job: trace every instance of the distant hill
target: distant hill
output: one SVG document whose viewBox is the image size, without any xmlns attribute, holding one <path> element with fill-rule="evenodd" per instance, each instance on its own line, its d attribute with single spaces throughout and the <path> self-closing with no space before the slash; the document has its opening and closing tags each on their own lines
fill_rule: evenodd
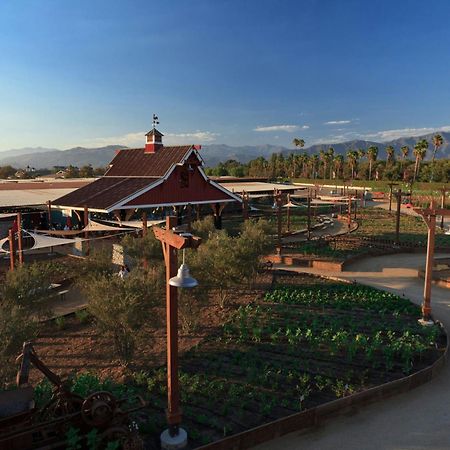
<svg viewBox="0 0 450 450">
<path fill-rule="evenodd" d="M 432 137 L 435 133 L 416 137 L 405 137 L 382 143 L 373 141 L 356 140 L 340 143 L 317 144 L 302 149 L 288 148 L 281 146 L 267 144 L 259 146 L 232 146 L 220 144 L 203 145 L 200 153 L 207 166 L 215 166 L 219 163 L 232 159 L 245 163 L 260 156 L 267 158 L 273 153 L 281 153 L 286 154 L 300 152 L 306 152 L 310 154 L 318 153 L 321 149 L 327 149 L 332 146 L 337 154 L 345 154 L 350 149 L 367 148 L 373 144 L 379 147 L 379 160 L 386 157 L 385 148 L 390 145 L 394 147 L 398 156 L 402 146 L 406 145 L 410 147 L 410 158 L 412 158 L 412 150 L 418 140 L 427 139 L 430 145 L 427 154 L 427 160 L 432 156 Z M 66 150 L 51 149 L 39 147 L 35 148 L 24 148 L 0 152 L 0 165 L 11 165 L 17 168 L 24 168 L 28 165 L 37 169 L 50 168 L 54 166 L 65 166 L 72 165 L 80 167 L 84 165 L 90 164 L 94 167 L 104 167 L 113 159 L 116 150 L 125 147 L 118 145 L 111 145 L 106 147 L 94 148 L 77 147 Z M 437 158 L 450 158 L 450 132 L 440 132 L 444 139 L 444 143 L 436 154 Z"/>
<path fill-rule="evenodd" d="M 368 147 L 373 145 L 378 147 L 379 151 L 379 159 L 385 159 L 386 155 L 385 150 L 387 146 L 392 145 L 395 149 L 397 157 L 400 155 L 400 150 L 402 146 L 408 146 L 410 149 L 409 159 L 413 157 L 413 149 L 415 144 L 422 139 L 426 139 L 429 144 L 426 159 L 430 159 L 433 151 L 432 138 L 436 133 L 441 134 L 444 140 L 444 144 L 440 148 L 436 154 L 436 158 L 450 158 L 450 133 L 446 132 L 437 132 L 415 137 L 404 137 L 386 142 L 380 142 L 360 140 L 354 140 L 341 143 L 333 143 L 319 144 L 303 148 L 304 149 L 287 149 L 283 151 L 284 154 L 288 154 L 294 152 L 306 152 L 310 154 L 318 153 L 322 149 L 326 150 L 330 147 L 334 148 L 336 154 L 340 154 L 345 155 L 350 148 L 355 150 L 361 148 L 366 150 Z"/>
</svg>

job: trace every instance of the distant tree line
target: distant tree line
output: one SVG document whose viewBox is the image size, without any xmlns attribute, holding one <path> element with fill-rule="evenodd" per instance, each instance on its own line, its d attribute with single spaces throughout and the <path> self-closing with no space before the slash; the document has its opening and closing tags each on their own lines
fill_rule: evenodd
<svg viewBox="0 0 450 450">
<path fill-rule="evenodd" d="M 105 173 L 106 169 L 103 167 L 93 168 L 92 165 L 85 165 L 79 168 L 75 166 L 69 165 L 68 167 L 64 166 L 55 166 L 51 169 L 36 169 L 28 167 L 25 169 L 17 169 L 10 165 L 0 166 L 0 179 L 31 179 L 36 177 L 54 174 L 58 174 L 62 178 L 89 178 L 101 176 Z"/>
<path fill-rule="evenodd" d="M 450 160 L 446 159 L 435 160 L 437 152 L 444 142 L 442 136 L 438 134 L 432 137 L 431 145 L 432 149 L 431 160 L 424 161 L 431 144 L 425 139 L 419 140 L 413 148 L 406 146 L 401 147 L 400 153 L 396 153 L 395 148 L 390 145 L 381 150 L 376 146 L 370 146 L 366 148 L 348 149 L 345 155 L 336 154 L 333 147 L 323 148 L 317 154 L 299 153 L 291 153 L 286 155 L 281 153 L 274 153 L 267 159 L 262 156 L 243 164 L 235 160 L 229 160 L 223 163 L 219 163 L 216 167 L 207 169 L 207 174 L 212 176 L 257 177 L 266 177 L 270 179 L 283 178 L 301 178 L 329 180 L 338 179 L 383 180 L 412 182 L 421 181 L 449 182 L 450 176 Z M 304 140 L 295 138 L 292 144 L 298 148 L 304 147 Z M 385 158 L 380 158 L 380 152 L 384 150 Z"/>
</svg>

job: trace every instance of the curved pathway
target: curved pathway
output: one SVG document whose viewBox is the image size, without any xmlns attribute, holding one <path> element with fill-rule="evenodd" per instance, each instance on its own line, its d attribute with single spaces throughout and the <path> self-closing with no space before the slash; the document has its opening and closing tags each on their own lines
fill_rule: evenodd
<svg viewBox="0 0 450 450">
<path fill-rule="evenodd" d="M 450 450 L 450 370 L 448 364 L 435 379 L 407 393 L 395 396 L 385 401 L 366 406 L 352 415 L 338 417 L 323 426 L 304 433 L 292 433 L 253 448 L 255 450 L 396 450 Z M 368 258 L 349 266 L 348 271 L 340 273 L 325 272 L 313 269 L 285 267 L 288 269 L 348 279 L 406 296 L 419 305 L 422 301 L 423 281 L 417 278 L 417 268 L 425 264 L 425 255 L 401 254 Z M 432 305 L 434 317 L 442 322 L 450 334 L 450 290 L 432 286 Z"/>
</svg>

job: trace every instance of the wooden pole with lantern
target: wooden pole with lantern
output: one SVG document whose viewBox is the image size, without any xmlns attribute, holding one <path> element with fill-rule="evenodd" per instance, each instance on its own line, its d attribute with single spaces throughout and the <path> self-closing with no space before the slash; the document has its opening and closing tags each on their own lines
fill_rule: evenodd
<svg viewBox="0 0 450 450">
<path fill-rule="evenodd" d="M 178 305 L 177 286 L 171 282 L 177 274 L 178 266 L 178 261 L 177 250 L 188 248 L 197 248 L 201 242 L 200 238 L 190 235 L 186 237 L 178 234 L 173 231 L 177 224 L 177 217 L 171 216 L 166 217 L 166 224 L 165 229 L 158 227 L 153 227 L 153 231 L 157 239 L 161 242 L 163 251 L 166 270 L 166 316 L 167 338 L 167 382 L 168 404 L 167 413 L 168 429 L 166 435 L 166 439 L 175 439 L 180 436 L 180 427 L 182 416 L 182 412 L 180 406 L 180 397 L 178 373 Z M 185 286 L 178 285 L 180 288 Z M 161 439 L 163 442 L 163 435 Z"/>
<path fill-rule="evenodd" d="M 450 216 L 450 210 L 442 209 L 436 209 L 435 206 L 434 201 L 432 201 L 429 208 L 414 208 L 415 212 L 421 215 L 428 229 L 428 236 L 425 275 L 424 292 L 422 307 L 422 318 L 420 322 L 425 325 L 432 324 L 431 315 L 432 310 L 431 305 L 431 289 L 433 270 L 433 263 L 435 242 L 436 220 L 436 215 Z"/>
</svg>

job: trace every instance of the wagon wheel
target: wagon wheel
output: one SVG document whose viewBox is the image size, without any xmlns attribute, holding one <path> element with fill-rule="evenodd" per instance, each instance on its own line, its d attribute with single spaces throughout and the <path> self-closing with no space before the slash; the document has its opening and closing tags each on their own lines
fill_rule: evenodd
<svg viewBox="0 0 450 450">
<path fill-rule="evenodd" d="M 106 427 L 111 421 L 113 419 L 116 408 L 116 400 L 114 396 L 108 392 L 104 391 L 100 391 L 92 394 L 84 401 L 81 408 L 81 412 L 84 422 L 93 427 Z"/>
<path fill-rule="evenodd" d="M 80 411 L 83 403 L 83 398 L 75 394 L 60 391 L 56 391 L 49 402 L 43 407 L 40 413 L 41 417 L 46 418 L 53 418 L 60 417 Z"/>
</svg>

